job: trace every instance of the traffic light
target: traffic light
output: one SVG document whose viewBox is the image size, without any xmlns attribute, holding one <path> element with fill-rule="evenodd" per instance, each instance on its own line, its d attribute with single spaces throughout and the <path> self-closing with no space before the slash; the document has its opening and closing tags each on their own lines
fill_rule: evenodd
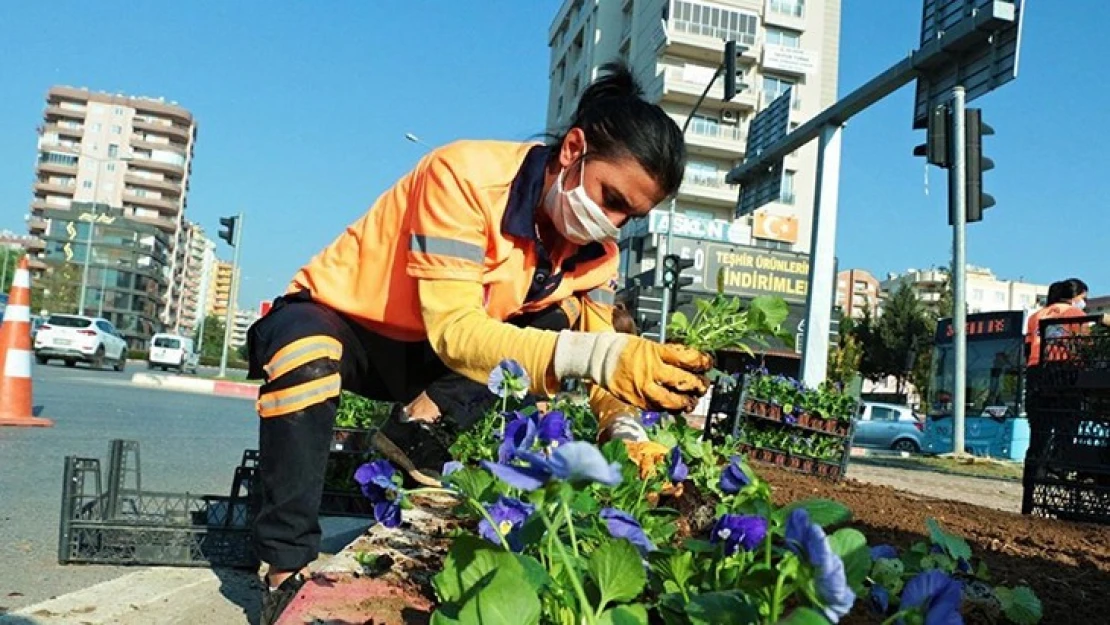
<svg viewBox="0 0 1110 625">
<path fill-rule="evenodd" d="M 681 275 L 682 271 L 694 265 L 694 261 L 690 259 L 682 259 L 679 255 L 671 254 L 664 257 L 663 266 L 663 285 L 671 289 L 671 311 L 693 300 L 691 295 L 681 293 L 682 289 L 693 283 L 693 278 Z"/>
<path fill-rule="evenodd" d="M 983 192 L 983 172 L 995 168 L 992 160 L 982 155 L 982 136 L 995 134 L 993 128 L 981 121 L 981 109 L 973 108 L 965 109 L 966 165 L 966 223 L 982 221 L 982 211 L 995 205 L 995 201 L 993 197 Z"/>
<path fill-rule="evenodd" d="M 723 61 L 724 73 L 724 102 L 731 102 L 739 91 L 747 87 L 741 80 L 742 72 L 738 72 L 737 61 L 740 55 L 748 49 L 746 46 L 739 46 L 735 40 L 730 40 L 725 42 L 725 48 Z"/>
<path fill-rule="evenodd" d="M 926 143 L 916 146 L 913 151 L 914 156 L 925 156 L 928 163 L 943 168 L 950 167 L 949 149 L 950 108 L 946 105 L 939 105 L 928 113 Z"/>
<path fill-rule="evenodd" d="M 238 219 L 235 215 L 231 217 L 221 217 L 219 220 L 221 226 L 221 230 L 219 233 L 219 237 L 227 242 L 230 246 L 235 247 L 235 231 Z"/>
</svg>

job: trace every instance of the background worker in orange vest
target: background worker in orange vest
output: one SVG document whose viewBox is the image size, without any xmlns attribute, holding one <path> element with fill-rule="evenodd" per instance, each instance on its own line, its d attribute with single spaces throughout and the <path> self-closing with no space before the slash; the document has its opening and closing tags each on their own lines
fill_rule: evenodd
<svg viewBox="0 0 1110 625">
<path fill-rule="evenodd" d="M 342 388 L 372 398 L 407 403 L 451 372 L 482 383 L 500 360 L 511 357 L 523 365 L 535 396 L 552 396 L 564 378 L 591 382 L 590 399 L 604 436 L 639 442 L 646 438 L 638 420 L 641 409 L 689 411 L 707 390 L 710 356 L 678 345 L 663 345 L 613 330 L 611 318 L 618 264 L 617 239 L 621 225 L 647 214 L 679 189 L 686 162 L 682 131 L 661 108 L 642 99 L 639 87 L 625 67 L 610 65 L 583 94 L 567 131 L 549 144 L 465 140 L 435 150 L 377 199 L 371 209 L 297 273 L 287 291 L 249 331 L 250 378 L 265 380 L 259 395 L 261 504 L 255 527 L 257 553 L 269 566 L 261 623 L 273 622 L 304 583 L 304 568 L 317 556 L 320 537 L 318 511 L 335 414 Z M 512 322 L 557 306 L 566 313 L 567 328 L 557 331 Z"/>
<path fill-rule="evenodd" d="M 1028 319 L 1025 338 L 1028 368 L 1039 365 L 1041 361 L 1041 348 L 1040 321 L 1047 319 L 1082 317 L 1086 316 L 1085 307 L 1089 289 L 1085 282 L 1076 277 L 1051 284 L 1049 289 L 1045 306 L 1032 314 Z M 1047 338 L 1059 338 L 1064 336 L 1084 333 L 1087 329 L 1081 324 L 1063 324 L 1048 327 Z M 1050 359 L 1067 358 L 1066 345 L 1060 345 L 1048 355 Z M 1110 315 L 1102 315 L 1101 324 L 1110 326 Z"/>
</svg>

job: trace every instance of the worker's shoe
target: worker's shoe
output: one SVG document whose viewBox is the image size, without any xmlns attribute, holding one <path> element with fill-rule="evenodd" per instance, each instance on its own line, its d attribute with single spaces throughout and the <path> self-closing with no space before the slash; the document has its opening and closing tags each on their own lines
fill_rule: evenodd
<svg viewBox="0 0 1110 625">
<path fill-rule="evenodd" d="M 288 605 L 299 592 L 307 580 L 299 571 L 285 579 L 278 587 L 271 590 L 265 582 L 264 583 L 260 620 L 260 625 L 274 625 Z"/>
<path fill-rule="evenodd" d="M 371 436 L 371 442 L 377 451 L 394 464 L 406 475 L 405 488 L 418 486 L 440 486 L 440 472 L 444 463 L 451 460 L 449 448 L 455 438 L 442 424 L 445 420 L 432 424 L 411 421 L 401 422 L 399 410 L 395 410 L 386 423 Z"/>
</svg>

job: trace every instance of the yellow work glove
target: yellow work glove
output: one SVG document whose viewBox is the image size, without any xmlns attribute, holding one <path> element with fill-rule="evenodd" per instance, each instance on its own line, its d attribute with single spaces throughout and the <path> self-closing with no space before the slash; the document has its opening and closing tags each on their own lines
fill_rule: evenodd
<svg viewBox="0 0 1110 625">
<path fill-rule="evenodd" d="M 636 336 L 614 332 L 596 333 L 561 331 L 556 342 L 553 362 L 555 375 L 561 380 L 569 377 L 588 378 L 619 399 L 640 409 L 689 412 L 707 391 L 709 382 L 704 374 L 712 367 L 712 359 L 706 354 L 678 344 L 659 344 Z"/>
<path fill-rule="evenodd" d="M 639 475 L 642 480 L 651 476 L 659 462 L 663 461 L 669 452 L 668 448 L 656 442 L 648 440 L 649 441 L 624 441 L 629 458 L 639 467 Z"/>
</svg>

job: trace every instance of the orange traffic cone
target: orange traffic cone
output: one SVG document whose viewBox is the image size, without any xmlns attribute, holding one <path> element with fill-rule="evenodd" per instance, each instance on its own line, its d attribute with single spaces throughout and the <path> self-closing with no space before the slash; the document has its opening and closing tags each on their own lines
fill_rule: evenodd
<svg viewBox="0 0 1110 625">
<path fill-rule="evenodd" d="M 51 420 L 33 416 L 32 405 L 32 356 L 30 310 L 30 280 L 28 268 L 28 260 L 25 255 L 19 262 L 9 296 L 9 300 L 0 329 L 0 426 L 30 426 L 49 427 L 54 425 Z"/>
</svg>

